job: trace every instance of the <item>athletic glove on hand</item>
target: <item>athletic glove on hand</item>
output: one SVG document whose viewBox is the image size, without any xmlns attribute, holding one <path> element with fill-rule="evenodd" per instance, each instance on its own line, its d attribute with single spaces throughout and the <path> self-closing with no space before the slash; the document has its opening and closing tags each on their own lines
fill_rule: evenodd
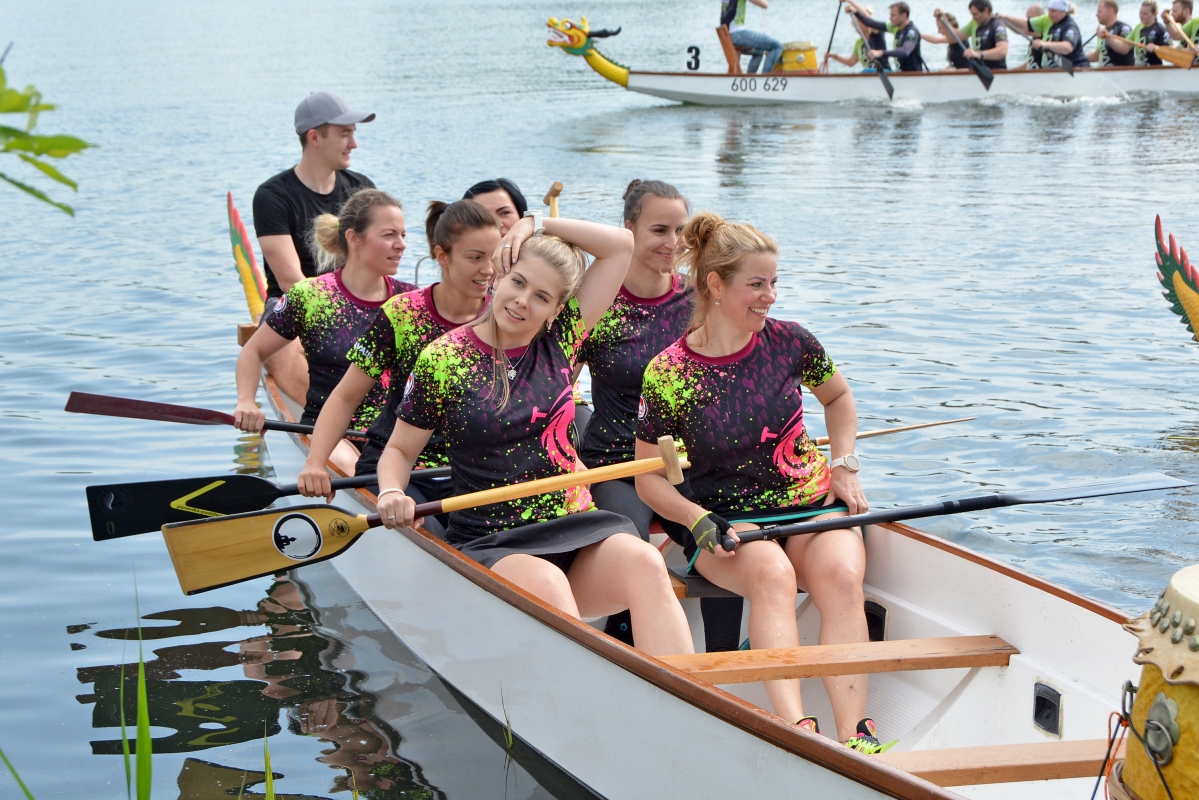
<svg viewBox="0 0 1199 800">
<path fill-rule="evenodd" d="M 713 553 L 717 547 L 721 545 L 732 525 L 714 512 L 708 512 L 691 527 L 691 533 L 698 547 Z"/>
</svg>

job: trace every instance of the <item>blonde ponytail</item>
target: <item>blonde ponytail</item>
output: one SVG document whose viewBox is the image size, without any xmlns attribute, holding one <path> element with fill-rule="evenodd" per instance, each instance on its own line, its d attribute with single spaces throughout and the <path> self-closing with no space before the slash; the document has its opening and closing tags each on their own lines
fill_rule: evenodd
<svg viewBox="0 0 1199 800">
<path fill-rule="evenodd" d="M 694 330 L 702 327 L 713 301 L 708 283 L 708 275 L 715 272 L 723 284 L 729 284 L 747 256 L 757 253 L 779 254 L 776 242 L 750 225 L 741 223 L 729 223 L 717 214 L 710 212 L 700 212 L 685 225 L 674 256 L 674 268 L 687 267 L 687 284 L 694 291 L 695 304 L 689 329 Z"/>
</svg>

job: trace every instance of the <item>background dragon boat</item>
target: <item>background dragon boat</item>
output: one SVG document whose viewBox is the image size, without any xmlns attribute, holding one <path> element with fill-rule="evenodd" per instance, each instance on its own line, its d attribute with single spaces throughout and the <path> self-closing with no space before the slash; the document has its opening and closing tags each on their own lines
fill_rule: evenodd
<svg viewBox="0 0 1199 800">
<path fill-rule="evenodd" d="M 868 526 L 866 593 L 870 643 L 818 646 L 819 614 L 806 594 L 797 594 L 796 613 L 804 647 L 652 658 L 601 633 L 604 620 L 576 621 L 513 585 L 424 530 L 370 530 L 351 548 L 315 570 L 335 568 L 392 635 L 495 723 L 598 794 L 614 798 L 698 797 L 792 796 L 796 791 L 837 798 L 1009 798 L 1019 800 L 1090 797 L 1098 776 L 1124 754 L 1123 743 L 1107 738 L 1110 715 L 1122 707 L 1123 685 L 1137 678 L 1138 632 L 1162 616 L 1162 601 L 1131 626 L 1126 613 L 904 524 Z M 809 734 L 773 716 L 760 680 L 801 678 L 806 711 L 832 720 L 820 676 L 871 672 L 868 712 L 898 744 L 882 756 L 863 756 L 823 736 Z M 264 284 L 240 219 L 229 203 L 234 254 L 252 316 Z M 307 451 L 306 435 L 271 433 L 269 459 L 281 479 L 299 473 Z M 675 585 L 699 649 L 705 640 L 697 598 L 723 591 L 676 571 Z M 263 391 L 277 419 L 297 419 L 303 404 L 287 397 L 265 373 Z M 362 489 L 340 494 L 335 503 L 354 513 L 372 513 L 375 497 Z M 663 542 L 668 564 L 682 565 L 679 549 Z M 1197 766 L 1190 756 L 1175 761 L 1175 773 Z M 1188 738 L 1196 734 L 1191 721 L 1177 718 Z"/>
<path fill-rule="evenodd" d="M 599 75 L 631 91 L 680 102 L 710 105 L 775 105 L 793 103 L 831 103 L 856 100 L 888 100 L 888 95 L 876 73 L 823 73 L 816 71 L 775 71 L 767 74 L 745 75 L 735 66 L 736 54 L 732 52 L 727 73 L 636 71 L 608 59 L 597 49 L 595 39 L 616 35 L 606 30 L 592 33 L 586 17 L 577 22 L 552 17 L 548 23 L 550 34 L 547 44 L 584 59 Z M 886 73 L 894 89 L 894 99 L 936 103 L 976 100 L 989 96 L 1018 95 L 1069 98 L 1110 96 L 1138 93 L 1199 94 L 1199 72 L 1168 66 L 1079 69 L 1072 76 L 1061 70 L 996 70 L 989 92 L 973 72 Z"/>
</svg>

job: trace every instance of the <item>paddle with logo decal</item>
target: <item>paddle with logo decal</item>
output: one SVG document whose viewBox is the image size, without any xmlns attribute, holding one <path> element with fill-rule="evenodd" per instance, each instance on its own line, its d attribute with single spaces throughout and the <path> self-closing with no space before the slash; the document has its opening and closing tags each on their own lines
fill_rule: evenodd
<svg viewBox="0 0 1199 800">
<path fill-rule="evenodd" d="M 87 487 L 86 491 L 94 541 L 102 541 L 157 531 L 167 524 L 255 511 L 265 508 L 280 498 L 301 494 L 296 484 L 281 486 L 257 476 L 230 474 L 217 476 L 94 486 Z M 366 487 L 376 483 L 376 475 L 371 474 L 331 480 L 331 485 L 336 490 Z M 449 466 L 415 471 L 422 478 L 442 477 L 450 475 Z"/>
<path fill-rule="evenodd" d="M 382 524 L 379 514 L 358 515 L 330 505 L 317 504 L 163 525 L 162 532 L 183 592 L 190 595 L 332 558 L 354 544 L 363 533 Z M 632 461 L 504 486 L 416 505 L 416 518 L 461 510 L 662 470 L 673 484 L 681 484 L 687 463 L 679 459 L 672 437 L 661 437 L 658 442 L 663 456 Z"/>
<path fill-rule="evenodd" d="M 220 411 L 155 402 L 86 393 L 74 391 L 70 395 L 64 410 L 68 412 L 199 425 L 234 425 L 234 416 Z M 264 431 L 271 430 L 309 434 L 313 432 L 314 426 L 266 419 L 264 423 Z M 346 431 L 345 437 L 360 440 L 365 438 L 364 431 Z"/>
</svg>

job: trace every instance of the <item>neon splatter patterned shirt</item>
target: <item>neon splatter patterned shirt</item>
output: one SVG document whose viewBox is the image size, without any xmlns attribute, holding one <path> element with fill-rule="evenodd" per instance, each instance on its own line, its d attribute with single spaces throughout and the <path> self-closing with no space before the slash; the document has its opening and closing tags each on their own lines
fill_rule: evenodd
<svg viewBox="0 0 1199 800">
<path fill-rule="evenodd" d="M 682 291 L 682 279 L 676 275 L 671 291 L 657 298 L 639 298 L 623 287 L 610 309 L 597 323 L 582 346 L 579 361 L 587 363 L 592 379 L 592 395 L 595 408 L 584 435 L 580 455 L 586 466 L 595 467 L 634 459 L 637 411 L 643 375 L 650 360 L 685 333 L 691 314 L 691 294 Z"/>
<path fill-rule="evenodd" d="M 816 338 L 800 324 L 767 318 L 764 330 L 755 334 L 744 349 L 727 357 L 711 358 L 694 352 L 682 337 L 652 360 L 644 375 L 636 438 L 655 444 L 659 436 L 670 435 L 684 442 L 691 464 L 689 482 L 696 502 L 717 514 L 810 504 L 828 492 L 831 475 L 825 458 L 808 438 L 803 422 L 802 386 L 820 386 L 836 372 L 835 365 Z"/>
<path fill-rule="evenodd" d="M 300 338 L 309 366 L 309 388 L 301 422 L 312 425 L 330 393 L 343 376 L 350 363 L 345 354 L 374 320 L 385 301 L 373 302 L 358 298 L 350 293 L 341 280 L 341 270 L 300 281 L 292 286 L 267 317 L 265 323 L 278 334 L 288 339 Z M 386 390 L 377 386 L 356 409 L 351 425 L 354 430 L 362 430 L 372 423 L 386 401 Z M 390 277 L 387 281 L 390 296 L 412 290 L 414 286 Z"/>
<path fill-rule="evenodd" d="M 401 420 L 444 437 L 452 470 L 453 494 L 460 494 L 572 472 L 576 470 L 576 448 L 572 438 L 575 409 L 571 378 L 586 331 L 576 298 L 570 299 L 547 333 L 522 350 L 508 350 L 507 355 L 517 372 L 506 407 L 498 409 L 500 387 L 493 388 L 493 349 L 480 340 L 474 327 L 460 327 L 429 344 L 419 356 L 405 390 L 399 414 Z M 457 545 L 494 532 L 588 510 L 592 504 L 587 487 L 576 488 L 450 513 L 450 540 Z"/>
<path fill-rule="evenodd" d="M 376 380 L 387 392 L 387 399 L 382 410 L 367 432 L 368 447 L 381 452 L 395 427 L 397 408 L 402 398 L 400 392 L 420 353 L 427 344 L 460 325 L 439 314 L 433 301 L 433 284 L 425 288 L 390 297 L 382 306 L 382 312 L 348 352 L 348 360 Z M 418 464 L 425 466 L 443 466 L 449 463 L 441 436 L 434 436 L 422 451 Z"/>
</svg>

